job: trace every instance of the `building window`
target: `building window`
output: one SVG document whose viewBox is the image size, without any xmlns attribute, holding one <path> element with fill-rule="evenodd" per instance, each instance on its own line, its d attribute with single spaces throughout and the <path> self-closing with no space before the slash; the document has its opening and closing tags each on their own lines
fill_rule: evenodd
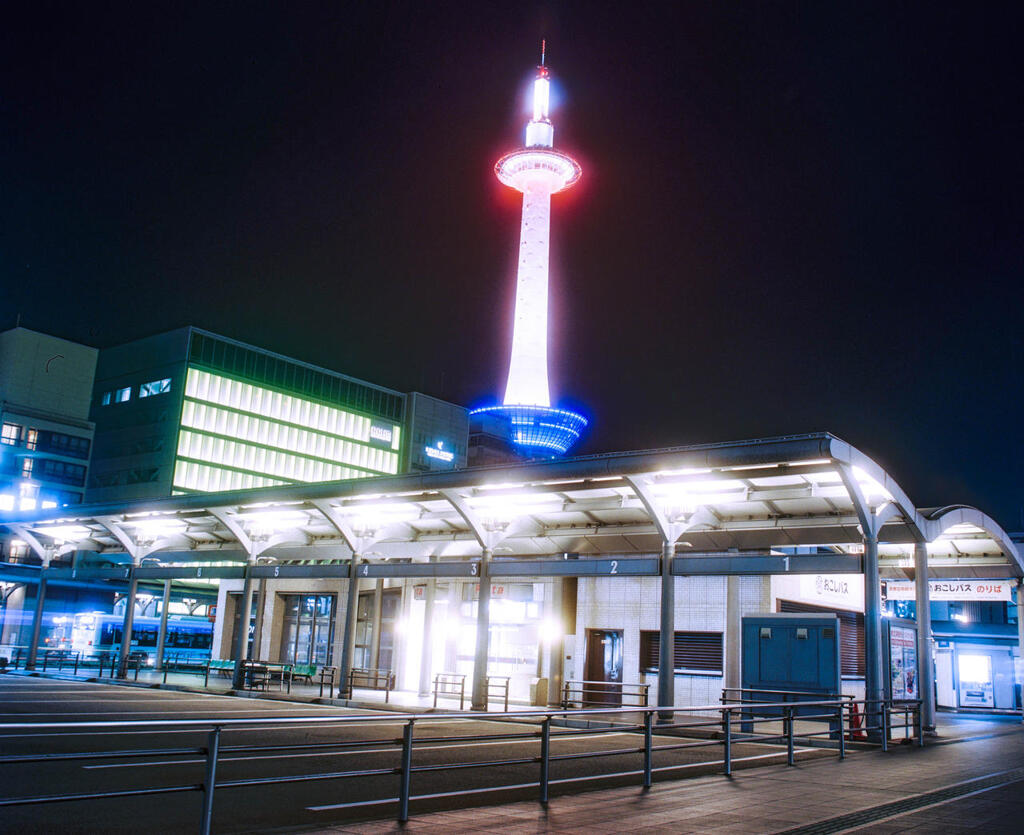
<svg viewBox="0 0 1024 835">
<path fill-rule="evenodd" d="M 676 631 L 674 635 L 673 658 L 673 666 L 676 673 L 721 674 L 723 670 L 723 635 L 719 632 L 694 632 Z M 659 672 L 660 631 L 642 630 L 640 634 L 640 672 Z"/>
<path fill-rule="evenodd" d="M 335 595 L 283 595 L 284 617 L 279 661 L 285 663 L 327 665 L 332 663 L 332 643 L 334 632 Z"/>
<path fill-rule="evenodd" d="M 11 445 L 18 445 L 21 439 L 22 426 L 11 423 L 4 423 L 2 427 L 2 435 L 0 435 L 0 443 Z"/>
<path fill-rule="evenodd" d="M 35 477 L 45 481 L 54 481 L 75 486 L 84 486 L 86 471 L 85 466 L 49 459 L 40 461 L 40 467 Z"/>
<path fill-rule="evenodd" d="M 27 457 L 22 459 L 21 476 L 24 478 L 31 478 L 33 470 L 34 459 Z"/>
<path fill-rule="evenodd" d="M 140 386 L 139 397 L 142 398 L 168 393 L 171 387 L 171 378 L 165 378 L 165 379 L 144 383 Z"/>
<path fill-rule="evenodd" d="M 26 437 L 26 447 L 31 450 L 37 449 L 39 433 L 38 430 L 29 427 Z"/>
<path fill-rule="evenodd" d="M 149 468 L 139 468 L 128 470 L 127 484 L 144 483 L 151 483 L 158 480 L 159 468 L 155 467 Z"/>
<path fill-rule="evenodd" d="M 112 398 L 113 392 L 107 391 L 102 394 L 101 401 L 101 405 L 110 405 Z"/>
<path fill-rule="evenodd" d="M 125 388 L 118 389 L 115 394 L 115 401 L 119 403 L 128 401 L 131 397 L 131 387 L 123 387 Z"/>
<path fill-rule="evenodd" d="M 851 677 L 865 677 L 865 659 L 864 617 L 862 613 L 831 609 L 824 607 L 784 600 L 778 600 L 778 608 L 779 612 L 805 614 L 822 613 L 835 614 L 840 620 L 840 657 L 841 675 Z"/>
</svg>

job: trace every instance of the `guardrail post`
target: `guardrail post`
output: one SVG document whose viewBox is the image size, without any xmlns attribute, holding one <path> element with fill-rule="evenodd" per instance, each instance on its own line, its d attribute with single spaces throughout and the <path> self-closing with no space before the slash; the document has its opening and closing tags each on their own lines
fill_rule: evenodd
<svg viewBox="0 0 1024 835">
<path fill-rule="evenodd" d="M 550 755 L 550 737 L 551 715 L 545 717 L 542 723 L 541 734 L 541 758 L 540 781 L 540 801 L 542 805 L 547 806 L 549 798 L 549 777 Z"/>
<path fill-rule="evenodd" d="M 206 771 L 203 786 L 204 793 L 200 829 L 201 835 L 209 835 L 211 828 L 212 809 L 215 785 L 217 760 L 218 759 L 221 728 L 216 726 L 209 734 L 207 746 Z"/>
<path fill-rule="evenodd" d="M 644 766 L 643 789 L 650 789 L 652 782 L 652 759 L 653 737 L 652 731 L 653 717 L 653 713 L 647 710 L 644 715 Z"/>
<path fill-rule="evenodd" d="M 880 712 L 879 712 L 881 728 L 881 748 L 883 752 L 888 751 L 889 729 L 889 707 L 887 703 L 883 701 L 880 704 Z"/>
<path fill-rule="evenodd" d="M 409 803 L 410 795 L 414 719 L 409 719 L 403 731 L 403 744 L 401 758 L 399 797 L 399 822 L 404 823 L 408 821 L 409 815 Z"/>
<path fill-rule="evenodd" d="M 731 735 L 731 709 L 728 707 L 723 707 L 722 712 L 722 717 L 724 741 L 724 774 L 731 777 L 731 758 L 732 754 L 731 749 L 732 742 Z"/>
<path fill-rule="evenodd" d="M 785 719 L 787 743 L 787 764 L 791 766 L 795 765 L 794 754 L 794 734 L 793 709 L 789 707 L 784 708 L 785 714 Z"/>
<path fill-rule="evenodd" d="M 916 728 L 918 747 L 924 747 L 924 734 L 923 711 L 923 703 L 918 701 L 916 711 Z"/>
<path fill-rule="evenodd" d="M 846 755 L 845 740 L 844 717 L 844 704 L 840 701 L 837 712 L 838 716 L 839 746 L 839 759 L 844 760 Z"/>
</svg>

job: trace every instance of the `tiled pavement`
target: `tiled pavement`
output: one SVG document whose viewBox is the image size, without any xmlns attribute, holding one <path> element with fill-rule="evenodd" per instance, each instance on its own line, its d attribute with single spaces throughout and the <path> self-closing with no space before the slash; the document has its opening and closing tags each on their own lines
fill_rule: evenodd
<svg viewBox="0 0 1024 835">
<path fill-rule="evenodd" d="M 553 797 L 546 811 L 533 801 L 414 816 L 404 828 L 388 820 L 319 830 L 326 833 L 583 832 L 593 835 L 608 833 L 771 833 L 795 830 L 801 833 L 832 832 L 957 832 L 1024 833 L 1024 726 L 967 718 L 966 729 L 979 735 L 952 742 L 958 728 L 947 718 L 939 729 L 947 731 L 947 741 L 925 747 L 895 746 L 887 753 L 877 751 L 852 753 L 844 763 L 832 758 L 807 761 L 794 767 L 774 766 L 737 772 L 733 778 L 714 776 L 658 783 L 647 794 L 635 788 L 621 788 Z M 896 815 L 885 805 L 899 803 Z M 952 786 L 945 794 L 924 796 Z"/>
</svg>

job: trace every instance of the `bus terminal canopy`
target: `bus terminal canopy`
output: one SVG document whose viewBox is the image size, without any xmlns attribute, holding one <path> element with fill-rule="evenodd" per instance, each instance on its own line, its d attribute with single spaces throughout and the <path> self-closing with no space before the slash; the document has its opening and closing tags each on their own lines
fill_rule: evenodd
<svg viewBox="0 0 1024 835">
<path fill-rule="evenodd" d="M 903 577 L 913 567 L 915 543 L 926 543 L 931 577 L 1000 578 L 1024 576 L 1021 554 L 1002 528 L 982 511 L 962 505 L 919 511 L 892 477 L 868 457 L 833 435 L 823 433 L 607 454 L 503 466 L 173 497 L 102 505 L 83 505 L 1 516 L 0 522 L 48 564 L 77 551 L 92 566 L 131 564 L 156 576 L 193 577 L 198 566 L 224 567 L 241 562 L 278 566 L 273 576 L 287 576 L 288 567 L 302 566 L 305 576 L 332 576 L 331 563 L 348 563 L 354 554 L 368 565 L 393 567 L 392 576 L 462 576 L 486 548 L 493 558 L 495 575 L 504 561 L 515 574 L 543 573 L 586 574 L 588 563 L 622 562 L 626 574 L 658 574 L 656 561 L 643 558 L 661 553 L 664 543 L 675 543 L 674 574 L 860 572 L 865 535 L 876 535 L 882 576 Z M 548 566 L 571 558 L 580 562 L 564 572 Z"/>
</svg>

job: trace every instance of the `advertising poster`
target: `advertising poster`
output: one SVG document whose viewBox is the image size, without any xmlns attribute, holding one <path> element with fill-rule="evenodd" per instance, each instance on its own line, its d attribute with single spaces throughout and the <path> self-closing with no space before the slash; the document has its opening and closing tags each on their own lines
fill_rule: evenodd
<svg viewBox="0 0 1024 835">
<path fill-rule="evenodd" d="M 912 700 L 918 698 L 916 630 L 909 628 L 891 625 L 889 630 L 890 642 L 890 668 L 891 694 L 893 700 Z"/>
</svg>

